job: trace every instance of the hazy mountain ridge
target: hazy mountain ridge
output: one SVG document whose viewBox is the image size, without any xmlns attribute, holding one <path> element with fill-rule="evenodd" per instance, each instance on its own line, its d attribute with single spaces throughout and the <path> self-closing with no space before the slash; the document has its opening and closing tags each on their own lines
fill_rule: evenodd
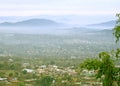
<svg viewBox="0 0 120 86">
<path fill-rule="evenodd" d="M 100 23 L 87 25 L 89 28 L 89 26 L 92 27 L 114 27 L 116 23 L 116 21 L 114 20 L 109 21 Z"/>
<path fill-rule="evenodd" d="M 86 27 L 87 26 L 81 26 L 69 25 L 65 23 L 60 23 L 54 20 L 54 21 L 50 19 L 40 18 L 42 19 L 36 18 L 31 18 L 33 19 L 28 19 L 17 22 L 6 22 L 0 23 L 0 32 L 11 33 L 25 33 L 29 34 L 27 33 L 32 34 L 66 34 L 64 35 L 68 34 L 66 35 L 73 34 L 89 33 L 97 32 L 95 31 L 100 31 L 101 33 L 101 30 L 107 29 L 111 30 L 114 26 L 115 25 L 115 21 L 110 21 L 97 24 L 93 24 Z M 93 26 L 97 25 L 96 26 L 96 27 Z M 104 31 L 107 32 L 109 31 Z"/>
<path fill-rule="evenodd" d="M 58 23 L 58 22 L 47 19 L 28 19 L 30 20 L 26 20 L 18 22 L 12 23 L 10 22 L 6 22 L 0 23 L 0 26 L 63 26 L 63 24 L 62 23 Z"/>
<path fill-rule="evenodd" d="M 106 21 L 107 19 L 107 21 L 111 20 L 115 20 L 116 18 L 113 16 L 109 15 L 105 16 L 107 15 L 98 15 L 100 16 L 96 15 L 97 16 L 93 15 L 95 16 L 89 15 L 90 16 L 82 15 L 38 15 L 34 16 L 0 16 L 0 23 L 6 22 L 10 22 L 8 23 L 12 22 L 16 22 L 32 19 L 45 19 L 52 20 L 57 22 L 61 22 L 65 24 L 71 25 L 74 26 L 72 25 L 77 26 L 83 26 L 91 24 L 96 24 L 100 22 L 100 23 Z"/>
</svg>

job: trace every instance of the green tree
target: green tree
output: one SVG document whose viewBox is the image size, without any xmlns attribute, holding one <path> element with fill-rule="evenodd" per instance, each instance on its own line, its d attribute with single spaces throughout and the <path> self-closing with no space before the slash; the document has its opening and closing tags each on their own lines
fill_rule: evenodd
<svg viewBox="0 0 120 86">
<path fill-rule="evenodd" d="M 116 18 L 118 18 L 116 22 L 116 25 L 113 30 L 113 33 L 116 38 L 116 42 L 117 44 L 120 38 L 120 13 L 119 13 L 115 15 L 118 17 Z M 120 68 L 118 68 L 116 69 L 117 77 L 118 86 L 120 86 Z M 116 55 L 117 60 L 119 57 L 120 59 L 120 48 L 118 48 L 115 53 Z M 120 65 L 120 64 L 119 63 L 119 65 Z"/>
<path fill-rule="evenodd" d="M 15 75 L 13 73 L 9 73 L 9 77 L 13 77 Z"/>
<path fill-rule="evenodd" d="M 113 52 L 102 52 L 99 54 L 99 58 L 97 59 L 88 59 L 83 62 L 80 66 L 83 68 L 85 68 L 89 70 L 93 69 L 99 71 L 96 73 L 96 77 L 99 78 L 103 78 L 103 86 L 120 86 L 120 81 L 119 83 L 120 79 L 120 68 L 117 68 L 116 65 L 115 60 L 120 60 L 118 59 L 120 56 L 120 49 L 118 49 Z M 119 18 L 118 19 L 116 22 L 116 25 L 114 29 L 113 30 L 114 32 L 113 33 L 116 38 L 116 44 L 119 40 L 120 36 L 120 14 L 115 15 Z"/>
<path fill-rule="evenodd" d="M 51 86 L 52 83 L 54 79 L 53 77 L 46 75 L 42 75 L 42 77 L 36 80 L 35 85 L 36 86 Z"/>
<path fill-rule="evenodd" d="M 116 22 L 116 24 L 113 30 L 113 33 L 116 38 L 116 44 L 119 40 L 120 36 L 120 13 L 115 15 L 118 17 L 116 18 L 118 18 Z"/>
<path fill-rule="evenodd" d="M 23 74 L 27 74 L 27 70 L 23 70 L 22 72 Z"/>
<path fill-rule="evenodd" d="M 25 86 L 25 83 L 21 81 L 19 81 L 18 86 Z"/>
</svg>

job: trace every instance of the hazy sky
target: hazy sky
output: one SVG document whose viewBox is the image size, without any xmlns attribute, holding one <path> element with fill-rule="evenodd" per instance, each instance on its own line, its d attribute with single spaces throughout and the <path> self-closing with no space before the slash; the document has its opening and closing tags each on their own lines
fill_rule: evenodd
<svg viewBox="0 0 120 86">
<path fill-rule="evenodd" d="M 78 15 L 114 15 L 119 12 L 120 12 L 120 0 L 0 0 L 0 16 L 25 16 L 42 15 L 75 15 L 73 14 Z"/>
</svg>

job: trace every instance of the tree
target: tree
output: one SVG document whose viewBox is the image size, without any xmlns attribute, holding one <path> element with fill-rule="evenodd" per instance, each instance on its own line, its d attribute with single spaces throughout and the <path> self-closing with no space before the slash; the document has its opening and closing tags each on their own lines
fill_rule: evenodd
<svg viewBox="0 0 120 86">
<path fill-rule="evenodd" d="M 112 58 L 109 52 L 102 52 L 99 54 L 99 58 L 97 59 L 88 59 L 83 62 L 80 66 L 82 67 L 80 68 L 85 68 L 89 70 L 93 70 L 93 69 L 98 71 L 96 74 L 96 78 L 101 78 L 101 80 L 104 75 L 103 82 L 103 86 L 114 86 L 116 85 L 112 85 L 115 80 L 114 73 L 115 73 L 114 68 L 115 70 L 115 65 L 113 60 L 110 58 Z"/>
<path fill-rule="evenodd" d="M 27 70 L 23 70 L 22 72 L 23 74 L 27 74 Z"/>
<path fill-rule="evenodd" d="M 35 85 L 36 86 L 51 86 L 52 83 L 54 79 L 53 77 L 46 75 L 42 75 L 42 77 L 36 80 Z"/>
<path fill-rule="evenodd" d="M 85 68 L 89 70 L 94 69 L 94 70 L 98 70 L 98 72 L 96 74 L 96 78 L 102 78 L 103 76 L 103 80 L 102 83 L 103 81 L 103 86 L 120 86 L 120 81 L 119 83 L 120 79 L 120 68 L 117 68 L 116 65 L 115 60 L 119 58 L 120 58 L 120 49 L 116 49 L 118 50 L 115 50 L 111 52 L 102 52 L 99 54 L 99 58 L 97 59 L 88 59 L 83 62 L 80 66 L 83 68 Z M 116 22 L 116 25 L 114 29 L 113 28 L 113 33 L 116 38 L 116 42 L 117 44 L 120 38 L 120 14 L 115 15 L 119 18 L 118 19 Z"/>
<path fill-rule="evenodd" d="M 103 86 L 116 86 L 114 85 L 113 84 L 113 83 L 115 80 L 114 74 L 115 70 L 114 72 L 115 67 L 115 63 L 114 65 L 112 58 L 111 60 L 112 56 L 111 58 L 110 53 L 106 52 L 103 52 L 99 54 L 99 57 L 101 61 L 101 64 L 99 68 L 100 68 L 97 75 L 97 78 L 101 78 L 102 76 L 103 75 L 104 75 Z"/>
<path fill-rule="evenodd" d="M 116 15 L 118 19 L 117 19 L 115 28 L 113 29 L 113 33 L 116 38 L 116 42 L 117 44 L 120 38 L 120 13 L 116 14 Z M 117 73 L 118 77 L 117 75 L 118 86 L 120 86 L 120 68 L 115 70 L 117 71 Z M 116 53 L 116 58 L 120 58 L 120 48 L 117 49 L 115 55 Z"/>
<path fill-rule="evenodd" d="M 18 86 L 25 86 L 25 83 L 21 81 L 19 81 Z"/>
<path fill-rule="evenodd" d="M 120 13 L 115 15 L 118 17 L 116 18 L 118 18 L 116 22 L 116 24 L 113 30 L 113 33 L 116 38 L 116 44 L 119 40 L 120 36 Z"/>
<path fill-rule="evenodd" d="M 9 77 L 13 77 L 15 75 L 13 73 L 9 73 Z"/>
<path fill-rule="evenodd" d="M 116 14 L 116 15 L 118 19 L 117 19 L 115 28 L 113 29 L 113 33 L 116 38 L 116 42 L 117 44 L 120 38 L 120 13 Z M 118 77 L 117 75 L 118 86 L 120 86 L 120 67 L 119 69 L 115 69 L 117 70 L 117 73 Z M 116 50 L 116 58 L 120 58 L 120 48 Z"/>
</svg>

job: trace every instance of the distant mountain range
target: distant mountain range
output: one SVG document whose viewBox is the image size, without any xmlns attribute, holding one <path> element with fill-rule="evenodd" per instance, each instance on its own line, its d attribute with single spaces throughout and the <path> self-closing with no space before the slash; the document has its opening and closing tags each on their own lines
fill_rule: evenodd
<svg viewBox="0 0 120 86">
<path fill-rule="evenodd" d="M 48 19 L 42 19 L 35 18 L 31 19 L 21 21 L 12 23 L 14 22 L 6 22 L 0 23 L 0 26 L 9 27 L 9 26 L 12 27 L 16 26 L 23 27 L 21 26 L 25 27 L 24 26 L 30 27 L 28 26 L 33 27 L 31 26 L 36 27 L 74 27 L 74 26 L 61 23 L 59 23 L 55 21 Z M 87 28 L 100 28 L 104 29 L 109 28 L 113 28 L 115 25 L 116 21 L 114 20 L 110 21 L 94 24 L 90 24 L 85 26 Z"/>
<path fill-rule="evenodd" d="M 6 22 L 0 23 L 0 26 L 41 26 L 45 27 L 50 26 L 63 26 L 63 24 L 62 23 L 58 23 L 54 21 L 46 19 L 28 19 L 30 20 L 26 20 L 18 22 L 13 23 L 9 22 Z"/>
<path fill-rule="evenodd" d="M 110 21 L 109 21 L 101 23 L 93 24 L 88 25 L 86 26 L 93 27 L 114 27 L 116 23 L 116 21 L 114 20 Z"/>
</svg>

